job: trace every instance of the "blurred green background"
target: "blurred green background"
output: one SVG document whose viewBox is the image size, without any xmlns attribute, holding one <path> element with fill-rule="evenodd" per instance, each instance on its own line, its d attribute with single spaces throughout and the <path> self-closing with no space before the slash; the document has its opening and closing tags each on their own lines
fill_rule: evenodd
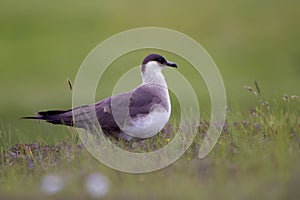
<svg viewBox="0 0 300 200">
<path fill-rule="evenodd" d="M 279 98 L 285 94 L 294 94 L 299 95 L 300 75 L 300 28 L 299 24 L 300 14 L 299 10 L 300 2 L 292 0 L 282 1 L 278 0 L 268 1 L 170 1 L 80 1 L 76 0 L 68 1 L 32 1 L 1 0 L 0 5 L 0 128 L 4 134 L 8 143 L 35 141 L 37 137 L 50 142 L 62 139 L 67 136 L 65 128 L 32 121 L 19 120 L 23 116 L 33 115 L 36 111 L 48 109 L 66 109 L 71 107 L 71 94 L 68 88 L 67 79 L 74 80 L 81 63 L 90 51 L 98 44 L 112 35 L 132 28 L 150 26 L 170 28 L 181 32 L 195 39 L 206 49 L 216 63 L 224 79 L 229 105 L 237 105 L 243 109 L 248 109 L 256 98 L 242 87 L 253 84 L 255 80 L 259 83 L 263 96 Z M 124 58 L 129 67 L 138 65 L 145 54 L 141 51 Z M 110 91 L 101 91 L 101 97 L 110 96 Z M 113 83 L 112 77 L 108 75 L 107 80 Z M 180 70 L 184 71 L 184 66 L 180 66 Z M 208 91 L 202 91 L 206 96 Z"/>
</svg>

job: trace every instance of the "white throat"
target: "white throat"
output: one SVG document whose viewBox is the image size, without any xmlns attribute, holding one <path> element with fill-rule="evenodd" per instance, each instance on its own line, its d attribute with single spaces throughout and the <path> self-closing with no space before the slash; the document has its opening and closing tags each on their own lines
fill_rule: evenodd
<svg viewBox="0 0 300 200">
<path fill-rule="evenodd" d="M 162 68 L 157 62 L 153 61 L 149 62 L 144 67 L 144 72 L 142 69 L 142 78 L 143 84 L 155 84 L 160 85 L 166 87 L 167 87 L 167 85 L 163 74 L 162 73 Z"/>
</svg>

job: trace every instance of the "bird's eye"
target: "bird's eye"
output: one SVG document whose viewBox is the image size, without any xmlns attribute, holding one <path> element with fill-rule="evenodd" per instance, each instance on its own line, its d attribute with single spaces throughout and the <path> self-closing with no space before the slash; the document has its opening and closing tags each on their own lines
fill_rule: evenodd
<svg viewBox="0 0 300 200">
<path fill-rule="evenodd" d="M 159 58 L 156 60 L 162 64 L 164 63 L 164 60 L 161 58 Z"/>
</svg>

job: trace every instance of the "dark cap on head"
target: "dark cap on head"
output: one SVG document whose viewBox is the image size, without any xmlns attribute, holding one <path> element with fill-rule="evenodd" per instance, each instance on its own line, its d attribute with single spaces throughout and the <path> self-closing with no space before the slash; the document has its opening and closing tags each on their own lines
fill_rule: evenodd
<svg viewBox="0 0 300 200">
<path fill-rule="evenodd" d="M 172 67 L 177 67 L 177 65 L 176 64 L 172 62 L 168 62 L 165 58 L 158 54 L 149 54 L 149 55 L 145 57 L 142 63 L 142 69 L 144 72 L 144 64 L 145 66 L 148 62 L 153 61 L 155 61 L 163 65 L 169 66 Z"/>
</svg>

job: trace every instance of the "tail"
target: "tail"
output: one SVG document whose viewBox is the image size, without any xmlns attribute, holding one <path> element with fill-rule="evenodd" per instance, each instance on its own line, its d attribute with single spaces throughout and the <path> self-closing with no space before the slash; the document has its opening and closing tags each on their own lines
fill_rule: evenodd
<svg viewBox="0 0 300 200">
<path fill-rule="evenodd" d="M 47 122 L 54 124 L 60 124 L 69 126 L 73 126 L 73 118 L 72 111 L 71 109 L 69 110 L 54 110 L 48 111 L 38 112 L 37 116 L 33 117 L 22 117 L 22 119 L 31 119 L 44 120 Z"/>
</svg>

